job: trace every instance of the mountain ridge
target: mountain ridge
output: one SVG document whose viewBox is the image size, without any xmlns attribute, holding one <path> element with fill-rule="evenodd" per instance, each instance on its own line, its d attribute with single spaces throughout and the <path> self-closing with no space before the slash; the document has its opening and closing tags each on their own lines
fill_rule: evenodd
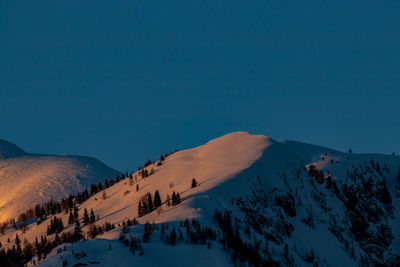
<svg viewBox="0 0 400 267">
<path fill-rule="evenodd" d="M 147 164 L 141 169 L 107 185 L 76 205 L 79 210 L 79 219 L 85 238 L 91 239 L 92 227 L 110 224 L 115 225 L 115 229 L 108 227 L 96 239 L 66 245 L 66 252 L 52 253 L 39 266 L 56 266 L 67 260 L 71 264 L 86 264 L 90 261 L 99 261 L 100 266 L 125 266 L 127 262 L 133 262 L 141 266 L 164 266 L 166 258 L 176 265 L 189 265 L 196 256 L 196 251 L 203 249 L 202 244 L 211 247 L 201 259 L 203 265 L 217 266 L 222 264 L 229 266 L 241 263 L 253 266 L 327 266 L 370 266 L 374 265 L 394 266 L 400 262 L 400 219 L 398 189 L 400 185 L 397 179 L 400 157 L 391 155 L 343 153 L 332 149 L 291 141 L 276 141 L 268 136 L 251 134 L 246 132 L 234 132 L 212 140 L 201 146 L 179 151 L 157 161 Z M 49 216 L 40 224 L 29 224 L 25 232 L 8 228 L 0 240 L 4 244 L 7 238 L 13 239 L 16 233 L 31 242 L 37 236 L 46 235 L 46 229 L 54 216 Z M 186 227 L 185 219 L 193 220 L 190 224 L 208 227 L 218 235 L 216 239 L 206 239 L 205 243 L 194 243 L 193 234 Z M 145 203 L 156 191 L 161 197 L 161 207 L 139 214 L 141 203 Z M 68 210 L 55 215 L 64 222 L 63 233 L 74 232 L 76 225 L 68 223 Z M 184 232 L 174 248 L 165 236 L 172 234 L 171 229 Z M 98 216 L 94 223 L 85 226 L 83 210 L 93 211 Z M 89 254 L 87 260 L 74 258 L 70 252 L 79 250 Z M 144 239 L 147 222 L 151 222 L 153 239 Z M 180 194 L 180 202 L 168 206 L 172 193 Z M 112 261 L 113 255 L 123 255 L 123 260 Z M 134 218 L 139 221 L 139 225 L 125 224 Z M 187 255 L 180 255 L 179 249 L 187 250 Z M 232 257 L 232 262 L 226 262 L 226 254 Z M 142 248 L 129 246 L 141 242 Z M 54 233 L 46 236 L 51 240 L 55 238 Z M 239 237 L 240 243 L 229 243 Z M 105 246 L 112 246 L 113 250 L 107 250 Z M 168 251 L 168 257 L 163 256 L 164 251 Z M 218 220 L 222 215 L 224 223 Z M 236 231 L 229 231 L 230 226 Z"/>
</svg>

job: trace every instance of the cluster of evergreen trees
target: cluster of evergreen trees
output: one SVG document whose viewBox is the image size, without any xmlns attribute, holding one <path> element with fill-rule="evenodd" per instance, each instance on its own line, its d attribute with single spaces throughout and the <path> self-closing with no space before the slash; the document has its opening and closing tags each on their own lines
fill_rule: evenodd
<svg viewBox="0 0 400 267">
<path fill-rule="evenodd" d="M 346 171 L 346 176 L 351 180 L 351 184 L 344 183 L 340 191 L 333 179 L 329 175 L 326 179 L 326 188 L 332 191 L 345 206 L 350 225 L 344 225 L 345 228 L 338 226 L 334 217 L 330 218 L 329 229 L 344 246 L 351 257 L 354 257 L 354 247 L 342 236 L 345 230 L 350 232 L 355 241 L 368 256 L 362 255 L 360 259 L 362 263 L 371 263 L 377 266 L 381 264 L 377 259 L 381 259 L 385 252 L 390 246 L 393 239 L 393 234 L 385 218 L 389 213 L 389 217 L 393 215 L 393 205 L 391 196 L 384 177 L 385 172 L 389 173 L 389 169 L 385 163 L 382 168 L 379 163 L 371 159 L 370 162 L 356 168 L 352 167 Z M 318 172 L 311 170 L 314 178 Z M 398 259 L 393 261 L 398 263 L 400 260 Z"/>
<path fill-rule="evenodd" d="M 128 221 L 123 220 L 122 225 L 125 226 L 129 226 L 127 227 L 137 225 L 139 223 L 136 218 L 135 216 L 132 220 L 130 219 L 126 220 Z"/>
<path fill-rule="evenodd" d="M 37 255 L 38 262 L 39 261 L 47 257 L 47 256 L 51 251 L 52 249 L 60 244 L 59 239 L 55 239 L 54 241 L 48 241 L 46 237 L 42 236 L 40 239 L 40 241 L 36 238 L 34 243 L 31 243 L 26 240 L 23 243 L 23 247 L 22 249 L 21 241 L 18 235 L 16 235 L 15 244 L 11 248 L 7 249 L 0 249 L 0 267 L 9 267 L 13 266 L 20 267 L 24 266 L 30 262 L 35 265 L 36 261 L 32 258 Z"/>
<path fill-rule="evenodd" d="M 214 215 L 214 221 L 216 225 L 221 229 L 222 235 L 220 241 L 224 248 L 229 248 L 232 252 L 232 260 L 235 265 L 239 263 L 244 263 L 248 262 L 252 266 L 280 266 L 278 263 L 274 262 L 270 259 L 265 260 L 260 254 L 257 246 L 255 246 L 242 240 L 238 231 L 234 231 L 233 225 L 232 224 L 231 211 L 225 210 L 223 214 L 216 208 Z"/>
<path fill-rule="evenodd" d="M 179 205 L 177 204 L 181 203 L 181 198 L 179 193 L 177 193 L 173 192 L 172 197 L 172 204 L 173 206 L 175 205 Z"/>
<path fill-rule="evenodd" d="M 152 174 L 153 174 L 154 170 L 152 168 L 150 172 L 150 174 L 147 169 L 142 169 L 138 171 L 138 175 L 141 176 L 142 179 L 146 178 Z"/>
<path fill-rule="evenodd" d="M 125 226 L 124 226 L 121 231 L 119 238 L 119 241 L 129 248 L 130 252 L 134 255 L 136 251 L 139 251 L 139 255 L 143 255 L 143 249 L 141 243 L 140 237 L 130 237 L 132 236 L 127 237 L 126 234 L 129 233 L 129 228 L 128 228 Z"/>
<path fill-rule="evenodd" d="M 50 220 L 50 224 L 47 229 L 47 235 L 50 235 L 56 233 L 60 233 L 64 228 L 64 226 L 61 218 L 57 218 L 56 216 L 53 217 L 55 218 Z"/>
<path fill-rule="evenodd" d="M 193 244 L 202 245 L 206 245 L 211 248 L 211 240 L 217 240 L 218 236 L 217 232 L 210 227 L 201 227 L 199 221 L 193 218 L 191 222 L 187 219 L 184 221 L 180 221 L 178 228 L 174 227 L 170 228 L 168 223 L 161 223 L 160 240 L 175 247 L 178 241 Z M 141 242 L 149 242 L 151 239 L 155 231 L 160 229 L 157 225 L 153 225 L 148 222 L 145 222 L 143 234 L 141 237 L 131 237 L 129 234 L 130 231 L 127 223 L 123 224 L 123 228 L 121 230 L 119 240 L 127 247 L 129 247 L 131 252 L 135 255 L 135 251 L 139 251 L 139 255 L 143 254 Z"/>
<path fill-rule="evenodd" d="M 156 190 L 154 194 L 154 202 L 151 193 L 147 193 L 145 196 L 144 195 L 140 201 L 139 199 L 138 208 L 138 217 L 141 217 L 153 211 L 162 205 L 162 203 L 160 195 L 158 190 Z"/>
<path fill-rule="evenodd" d="M 367 179 L 363 178 L 356 183 L 349 186 L 345 183 L 342 189 L 342 193 L 339 198 L 342 200 L 347 210 L 347 214 L 351 224 L 349 228 L 350 231 L 360 246 L 366 253 L 374 258 L 383 254 L 391 244 L 394 237 L 389 225 L 382 219 L 387 214 L 393 214 L 392 200 L 385 181 L 384 179 L 380 181 L 376 182 L 370 177 Z M 372 229 L 377 229 L 377 231 L 372 231 Z M 375 264 L 380 265 L 376 261 Z"/>
<path fill-rule="evenodd" d="M 204 245 L 208 243 L 207 241 L 217 240 L 217 232 L 210 227 L 201 227 L 200 223 L 197 219 L 192 219 L 191 222 L 187 218 L 185 221 L 181 221 L 180 224 L 180 228 L 184 228 L 185 230 L 185 235 L 187 239 L 186 241 L 191 244 L 197 244 Z M 179 235 L 179 239 L 182 240 L 181 230 L 179 229 L 178 231 Z M 166 238 L 167 243 L 171 240 L 171 236 L 169 240 L 168 239 L 168 234 Z M 208 244 L 209 249 L 210 248 L 210 244 Z M 173 231 L 175 230 L 174 228 Z"/>
<path fill-rule="evenodd" d="M 68 198 L 57 201 L 51 200 L 43 204 L 42 205 L 38 204 L 33 208 L 28 209 L 27 211 L 19 215 L 18 220 L 21 222 L 19 228 L 14 218 L 8 222 L 2 226 L 3 231 L 9 225 L 13 225 L 17 229 L 26 226 L 27 220 L 31 218 L 37 218 L 37 223 L 39 223 L 48 216 L 53 215 L 59 214 L 63 211 L 67 212 L 77 204 L 79 204 L 87 200 L 91 196 L 111 186 L 117 182 L 123 180 L 127 177 L 133 176 L 133 174 L 129 175 L 127 173 L 120 176 L 116 176 L 115 180 L 113 179 L 105 179 L 104 187 L 102 183 L 94 184 L 90 185 L 90 194 L 88 190 L 81 191 L 76 195 L 70 195 Z"/>
<path fill-rule="evenodd" d="M 151 160 L 152 159 L 146 159 L 148 160 L 144 163 L 143 167 L 139 165 L 138 169 L 139 173 L 140 171 L 154 163 L 156 163 Z M 170 155 L 167 153 L 163 154 L 165 155 L 162 154 L 160 155 L 159 160 L 157 164 L 157 166 L 161 166 L 166 157 Z M 172 154 L 171 152 L 170 154 Z M 145 178 L 144 176 L 143 178 Z"/>
<path fill-rule="evenodd" d="M 84 225 L 93 224 L 96 220 L 96 218 L 94 214 L 93 209 L 91 209 L 90 216 L 90 218 L 86 208 L 84 210 L 84 214 L 83 219 Z"/>
<path fill-rule="evenodd" d="M 73 224 L 77 222 L 79 218 L 79 210 L 77 206 L 74 206 L 72 210 L 72 208 L 70 208 L 69 213 L 68 224 Z"/>
<path fill-rule="evenodd" d="M 94 224 L 90 225 L 89 230 L 87 233 L 87 236 L 90 238 L 94 239 L 96 236 L 101 235 L 105 232 L 107 232 L 113 229 L 115 229 L 115 225 L 108 222 L 105 222 L 102 226 L 98 226 Z"/>
<path fill-rule="evenodd" d="M 0 267 L 5 266 L 22 266 L 32 260 L 35 255 L 37 255 L 39 261 L 43 258 L 55 247 L 63 243 L 70 243 L 76 242 L 84 238 L 83 232 L 79 220 L 79 216 L 78 209 L 75 205 L 74 208 L 70 208 L 69 224 L 75 223 L 75 227 L 73 232 L 66 233 L 62 233 L 61 238 L 59 234 L 65 228 L 61 218 L 55 216 L 51 219 L 47 229 L 47 235 L 55 234 L 54 241 L 48 241 L 46 236 L 41 237 L 40 241 L 36 238 L 35 243 L 31 244 L 26 240 L 25 240 L 23 249 L 21 249 L 21 242 L 17 234 L 15 241 L 15 245 L 11 248 L 7 250 L 1 249 L 0 252 Z M 85 208 L 83 219 L 84 225 L 93 224 L 88 233 L 88 237 L 94 238 L 97 235 L 115 228 L 115 226 L 109 223 L 105 223 L 102 227 L 97 227 L 94 225 L 95 217 L 93 210 L 91 210 L 90 216 Z"/>
</svg>

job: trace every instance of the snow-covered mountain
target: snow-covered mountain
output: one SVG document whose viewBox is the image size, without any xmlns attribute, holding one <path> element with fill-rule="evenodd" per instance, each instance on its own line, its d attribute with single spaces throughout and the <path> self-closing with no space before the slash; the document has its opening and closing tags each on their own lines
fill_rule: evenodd
<svg viewBox="0 0 400 267">
<path fill-rule="evenodd" d="M 119 174 L 115 169 L 110 168 L 96 159 L 88 157 L 78 156 L 63 156 L 32 154 L 25 152 L 17 146 L 5 140 L 0 140 L 0 222 L 13 218 L 18 218 L 18 215 L 22 212 L 38 203 L 43 203 L 51 199 L 58 200 L 67 197 L 71 194 L 75 194 L 87 188 L 93 183 L 103 182 L 105 178 L 112 178 Z"/>
<path fill-rule="evenodd" d="M 5 140 L 0 139 L 0 160 L 2 160 L 20 156 L 28 155 L 28 153 L 24 151 L 20 148 L 14 144 L 9 142 Z"/>
<path fill-rule="evenodd" d="M 235 132 L 213 140 L 202 146 L 177 152 L 153 163 L 149 162 L 146 167 L 121 179 L 95 188 L 87 198 L 74 201 L 78 217 L 69 207 L 55 214 L 64 223 L 56 236 L 48 227 L 57 220 L 51 214 L 40 224 L 33 223 L 18 231 L 9 225 L 0 237 L 3 247 L 12 248 L 17 233 L 19 239 L 33 242 L 37 236 L 41 258 L 40 266 L 73 266 L 77 264 L 96 264 L 100 266 L 241 266 L 400 266 L 400 225 L 399 173 L 400 157 L 392 155 L 370 154 L 349 154 L 326 148 L 293 141 L 276 141 L 267 136 L 250 134 L 246 132 Z M 161 198 L 161 204 L 156 204 L 156 190 Z M 84 210 L 93 211 L 93 216 L 84 216 Z M 87 240 L 81 242 L 80 229 Z M 44 251 L 58 245 L 57 249 Z"/>
</svg>

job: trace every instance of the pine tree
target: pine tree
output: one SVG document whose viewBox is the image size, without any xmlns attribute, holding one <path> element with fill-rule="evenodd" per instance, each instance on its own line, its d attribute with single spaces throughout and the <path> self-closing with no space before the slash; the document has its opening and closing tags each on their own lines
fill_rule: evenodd
<svg viewBox="0 0 400 267">
<path fill-rule="evenodd" d="M 56 231 L 54 241 L 54 246 L 58 246 L 56 245 L 60 244 L 61 241 L 59 235 L 58 236 L 58 231 Z"/>
<path fill-rule="evenodd" d="M 333 182 L 331 177 L 329 174 L 326 180 L 326 185 L 327 189 L 330 189 L 332 185 Z"/>
<path fill-rule="evenodd" d="M 74 222 L 74 215 L 73 217 L 72 210 L 69 215 L 68 222 L 68 224 L 73 224 Z"/>
<path fill-rule="evenodd" d="M 97 186 L 97 190 L 98 192 L 103 190 L 103 186 L 101 182 L 99 182 Z"/>
<path fill-rule="evenodd" d="M 90 218 L 90 224 L 93 224 L 96 220 L 95 213 L 94 215 L 93 209 L 91 209 Z"/>
<path fill-rule="evenodd" d="M 154 208 L 156 209 L 162 205 L 162 203 L 160 195 L 158 190 L 156 190 L 154 196 Z"/>
<path fill-rule="evenodd" d="M 78 221 L 79 217 L 79 212 L 78 214 L 79 209 L 75 206 L 74 207 L 74 218 L 75 222 Z"/>
<path fill-rule="evenodd" d="M 91 228 L 91 238 L 94 239 L 97 235 L 98 234 L 97 229 L 95 225 L 94 224 Z"/>
<path fill-rule="evenodd" d="M 85 225 L 89 224 L 90 221 L 88 213 L 86 207 L 84 210 L 84 215 L 83 219 L 84 225 Z"/>
<path fill-rule="evenodd" d="M 334 179 L 332 185 L 333 189 L 333 193 L 336 195 L 338 195 L 340 192 Z"/>
<path fill-rule="evenodd" d="M 28 262 L 32 259 L 33 255 L 33 248 L 31 244 L 32 243 L 29 243 L 25 238 L 24 243 L 24 247 L 22 251 L 24 260 L 24 262 Z"/>
<path fill-rule="evenodd" d="M 148 194 L 148 201 L 147 199 L 148 211 L 149 213 L 153 211 L 154 209 L 154 207 L 151 194 L 149 192 Z"/>
<path fill-rule="evenodd" d="M 143 207 L 142 209 L 142 203 L 139 199 L 138 208 L 138 217 L 144 216 L 143 215 L 143 209 L 142 211 Z"/>
<path fill-rule="evenodd" d="M 39 262 L 40 261 L 42 257 L 42 248 L 38 241 L 37 236 L 35 239 L 35 243 L 36 253 L 38 257 Z"/>
<path fill-rule="evenodd" d="M 172 205 L 176 205 L 177 203 L 177 199 L 176 194 L 177 193 L 173 192 L 172 197 Z"/>
<path fill-rule="evenodd" d="M 146 222 L 144 226 L 143 241 L 143 242 L 147 242 L 149 241 L 153 230 L 151 224 L 148 222 Z"/>
<path fill-rule="evenodd" d="M 378 184 L 379 186 L 377 193 L 378 197 L 379 200 L 386 205 L 391 205 L 392 201 L 390 193 L 387 188 L 386 182 L 385 179 Z"/>
<path fill-rule="evenodd" d="M 167 196 L 166 201 L 168 208 L 171 204 L 170 202 L 171 200 L 169 195 L 167 192 Z"/>
<path fill-rule="evenodd" d="M 146 200 L 143 200 L 142 205 L 142 216 L 147 214 L 148 212 L 149 214 L 148 206 Z"/>
<path fill-rule="evenodd" d="M 192 181 L 191 188 L 193 188 L 197 187 L 198 182 L 197 182 L 195 178 L 193 178 Z"/>
<path fill-rule="evenodd" d="M 18 263 L 17 266 L 21 265 L 22 261 L 22 257 L 23 257 L 21 246 L 21 242 L 19 238 L 18 234 L 16 234 L 15 242 L 16 246 L 16 262 Z"/>
<path fill-rule="evenodd" d="M 73 235 L 73 242 L 75 242 L 81 240 L 83 237 L 82 231 L 80 225 L 79 221 L 77 221 L 76 224 Z"/>
<path fill-rule="evenodd" d="M 169 236 L 169 240 L 171 245 L 175 246 L 176 244 L 177 237 L 176 233 L 175 228 L 173 228 Z"/>
</svg>

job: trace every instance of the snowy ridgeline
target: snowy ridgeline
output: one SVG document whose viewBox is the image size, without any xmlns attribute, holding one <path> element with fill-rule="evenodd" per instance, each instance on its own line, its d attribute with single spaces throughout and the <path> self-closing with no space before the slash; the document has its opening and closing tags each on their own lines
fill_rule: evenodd
<svg viewBox="0 0 400 267">
<path fill-rule="evenodd" d="M 254 135 L 244 132 L 236 132 L 213 140 L 202 146 L 178 152 L 154 162 L 148 162 L 137 172 L 119 177 L 115 180 L 93 186 L 87 191 L 73 198 L 54 205 L 50 215 L 43 213 L 38 223 L 19 225 L 6 227 L 0 237 L 3 247 L 8 250 L 14 261 L 23 260 L 38 263 L 42 266 L 134 266 L 227 266 L 238 265 L 261 266 L 400 266 L 399 200 L 400 194 L 399 157 L 392 155 L 342 153 L 331 149 L 290 141 L 277 142 L 266 136 Z M 16 246 L 16 233 L 21 243 Z M 23 250 L 18 255 L 18 246 Z"/>
</svg>

